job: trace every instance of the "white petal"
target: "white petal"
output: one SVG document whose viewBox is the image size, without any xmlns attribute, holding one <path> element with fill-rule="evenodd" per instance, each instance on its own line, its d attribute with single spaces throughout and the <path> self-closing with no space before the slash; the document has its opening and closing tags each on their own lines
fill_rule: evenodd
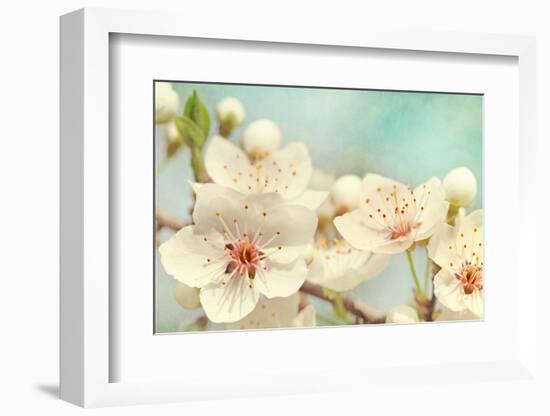
<svg viewBox="0 0 550 416">
<path fill-rule="evenodd" d="M 188 286 L 185 284 L 177 281 L 174 290 L 174 296 L 176 300 L 183 308 L 190 309 L 196 309 L 200 307 L 199 289 L 192 287 Z"/>
<path fill-rule="evenodd" d="M 294 246 L 287 245 L 281 246 L 281 250 L 277 247 L 272 247 L 269 249 L 264 250 L 264 254 L 269 254 L 269 259 L 274 262 L 284 264 L 288 264 L 294 261 L 299 258 L 305 258 L 308 247 L 307 243 L 306 245 Z"/>
<path fill-rule="evenodd" d="M 315 250 L 312 261 L 308 268 L 308 273 L 307 280 L 338 292 L 343 292 L 351 289 L 357 286 L 361 283 L 361 277 L 356 271 L 349 268 L 346 261 L 338 261 L 341 259 L 330 259 L 328 260 L 324 257 L 328 255 L 328 250 Z M 338 267 L 345 262 L 342 268 Z"/>
<path fill-rule="evenodd" d="M 357 270 L 349 269 L 346 273 L 339 278 L 326 280 L 322 279 L 317 282 L 311 282 L 320 284 L 322 286 L 337 292 L 345 292 L 350 290 L 358 286 L 364 281 L 363 277 Z"/>
<path fill-rule="evenodd" d="M 269 298 L 278 297 L 284 297 L 289 296 L 297 292 L 305 280 L 307 273 L 307 268 L 304 259 L 299 259 L 290 264 L 281 264 L 266 260 L 264 264 L 266 269 L 261 269 L 257 270 L 254 284 L 262 294 Z"/>
<path fill-rule="evenodd" d="M 431 238 L 427 247 L 429 256 L 435 263 L 441 267 L 449 269 L 449 265 L 453 260 L 456 254 L 454 249 L 455 245 L 456 230 L 454 227 L 444 224 L 438 230 Z"/>
<path fill-rule="evenodd" d="M 474 211 L 468 215 L 463 218 L 463 222 L 464 226 L 477 227 L 482 227 L 483 225 L 483 210 L 479 209 L 479 210 Z"/>
<path fill-rule="evenodd" d="M 465 309 L 466 307 L 464 303 L 464 291 L 462 286 L 456 277 L 444 269 L 441 269 L 434 278 L 434 294 L 441 303 L 448 308 L 454 311 L 460 311 Z"/>
<path fill-rule="evenodd" d="M 483 213 L 481 209 L 472 213 L 461 220 L 460 225 L 457 229 L 456 243 L 459 248 L 458 252 L 463 260 L 467 260 L 476 264 L 480 264 L 484 258 L 483 235 L 483 227 L 482 223 L 483 219 Z"/>
<path fill-rule="evenodd" d="M 379 254 L 373 254 L 366 252 L 360 252 L 354 249 L 351 253 L 337 254 L 334 253 L 335 249 L 319 250 L 315 253 L 312 263 L 309 265 L 308 276 L 308 280 L 338 292 L 343 292 L 351 290 L 372 277 L 378 274 L 387 266 L 390 256 Z"/>
<path fill-rule="evenodd" d="M 304 191 L 310 179 L 312 171 L 311 160 L 306 147 L 303 143 L 291 143 L 281 150 L 266 158 L 259 160 L 255 163 L 250 163 L 247 155 L 228 140 L 216 136 L 212 140 L 205 157 L 206 169 L 214 182 L 246 194 L 253 194 L 274 192 L 279 194 L 286 199 L 296 198 Z"/>
<path fill-rule="evenodd" d="M 338 217 L 334 219 L 334 224 L 338 231 L 349 244 L 358 249 L 369 251 L 373 251 L 388 242 L 388 231 L 380 227 L 376 228 L 376 224 L 368 223 L 360 210 L 356 210 Z"/>
<path fill-rule="evenodd" d="M 274 208 L 265 210 L 265 217 L 263 212 L 256 217 L 257 224 L 254 225 L 254 229 L 258 229 L 260 226 L 264 237 L 261 245 L 267 243 L 267 238 L 276 236 L 266 247 L 289 246 L 301 246 L 312 242 L 317 225 L 317 216 L 310 210 L 301 206 L 291 205 L 279 205 Z"/>
<path fill-rule="evenodd" d="M 372 253 L 367 262 L 360 270 L 363 277 L 363 282 L 379 274 L 386 268 L 389 263 L 391 256 L 384 254 Z"/>
<path fill-rule="evenodd" d="M 249 288 L 249 279 L 245 277 L 234 277 L 225 285 L 209 285 L 202 288 L 200 294 L 201 303 L 209 320 L 216 323 L 227 322 L 234 322 L 239 320 L 250 313 L 255 307 L 259 299 L 259 292 L 255 287 Z"/>
<path fill-rule="evenodd" d="M 452 227 L 446 224 L 440 226 L 431 238 L 428 247 L 429 256 L 440 266 L 446 268 L 451 271 L 457 271 L 460 266 L 466 261 L 472 262 L 478 264 L 482 263 L 484 254 L 483 245 L 482 211 L 477 211 L 460 220 L 460 227 Z"/>
<path fill-rule="evenodd" d="M 370 198 L 375 200 L 379 194 L 381 199 L 382 198 L 390 194 L 396 190 L 398 190 L 398 192 L 402 192 L 403 189 L 408 190 L 407 186 L 401 183 L 385 177 L 375 174 L 366 174 L 363 180 L 362 187 L 362 199 Z"/>
<path fill-rule="evenodd" d="M 390 227 L 403 222 L 413 222 L 417 208 L 414 202 L 414 197 L 411 193 L 410 187 L 399 182 L 374 174 L 367 174 L 363 180 L 360 207 L 364 213 L 364 218 L 371 217 L 371 222 L 381 227 L 390 229 Z"/>
<path fill-rule="evenodd" d="M 306 146 L 302 143 L 290 143 L 281 150 L 275 153 L 271 156 L 258 162 L 257 165 L 262 167 L 261 171 L 263 174 L 262 181 L 268 180 L 268 185 L 265 187 L 264 192 L 278 192 L 286 199 L 290 199 L 298 197 L 306 188 L 310 180 L 312 173 L 312 168 L 311 159 Z"/>
<path fill-rule="evenodd" d="M 315 211 L 321 206 L 328 196 L 328 192 L 306 189 L 301 195 L 288 202 L 293 205 L 297 205 L 305 207 L 313 211 Z"/>
<path fill-rule="evenodd" d="M 440 226 L 445 223 L 447 213 L 449 206 L 449 202 L 443 201 L 436 206 L 425 214 L 419 217 L 421 222 L 421 224 L 415 236 L 415 240 L 418 241 L 424 240 L 428 238 L 435 233 Z"/>
<path fill-rule="evenodd" d="M 298 315 L 293 322 L 293 326 L 298 327 L 311 327 L 316 326 L 316 312 L 314 306 L 310 304 L 303 309 Z"/>
<path fill-rule="evenodd" d="M 321 284 L 325 279 L 325 269 L 324 264 L 320 255 L 316 252 L 315 252 L 310 263 L 307 267 L 308 269 L 307 280 L 313 283 L 317 284 Z"/>
<path fill-rule="evenodd" d="M 167 273 L 179 281 L 193 287 L 201 287 L 215 280 L 225 271 L 225 267 L 229 260 L 223 249 L 223 236 L 214 230 L 195 226 L 187 226 L 179 231 L 167 241 L 162 244 L 159 248 L 162 264 Z"/>
<path fill-rule="evenodd" d="M 200 188 L 206 184 L 195 182 L 189 181 L 189 183 L 194 193 L 197 194 Z"/>
<path fill-rule="evenodd" d="M 480 318 L 483 316 L 483 291 L 478 290 L 474 290 L 471 294 L 467 295 L 467 294 L 464 295 L 463 302 L 467 309 L 476 316 Z"/>
<path fill-rule="evenodd" d="M 380 245 L 371 251 L 382 254 L 386 254 L 390 255 L 397 254 L 403 252 L 409 248 L 414 243 L 414 237 L 411 233 L 410 235 L 402 237 L 392 240 L 388 240 L 384 243 L 380 244 Z"/>
<path fill-rule="evenodd" d="M 245 193 L 249 193 L 247 176 L 250 170 L 250 165 L 247 154 L 240 149 L 230 141 L 219 136 L 214 136 L 210 144 L 207 149 L 205 157 L 205 166 L 208 174 L 215 183 Z"/>
<path fill-rule="evenodd" d="M 245 217 L 250 215 L 245 207 L 247 204 L 246 196 L 229 188 L 214 184 L 202 184 L 196 191 L 196 201 L 193 212 L 193 219 L 196 224 L 205 227 L 210 227 L 215 229 L 222 233 L 229 228 L 232 233 L 236 232 L 234 225 L 234 219 L 244 221 Z"/>
<path fill-rule="evenodd" d="M 420 321 L 417 313 L 415 309 L 408 305 L 400 305 L 393 308 L 387 313 L 386 318 L 386 323 L 394 323 L 403 324 L 412 323 L 416 323 Z"/>
<path fill-rule="evenodd" d="M 193 214 L 194 222 L 204 227 L 214 228 L 221 233 L 226 233 L 232 240 L 247 234 L 250 239 L 255 239 L 264 252 L 281 247 L 280 253 L 275 254 L 277 261 L 288 263 L 303 253 L 305 249 L 304 245 L 311 243 L 317 226 L 317 217 L 314 212 L 301 206 L 285 204 L 283 199 L 276 194 L 252 195 L 244 195 L 230 189 L 213 184 L 207 184 L 200 187 L 197 191 L 197 198 Z"/>
<path fill-rule="evenodd" d="M 429 237 L 435 232 L 439 225 L 445 221 L 449 205 L 445 198 L 445 192 L 438 178 L 433 177 L 426 182 L 415 189 L 414 194 L 418 201 L 418 205 L 421 209 L 418 212 L 416 222 L 420 223 L 416 237 L 417 241 L 425 239 Z"/>
<path fill-rule="evenodd" d="M 279 297 L 271 299 L 264 298 L 266 308 L 261 307 L 257 308 L 261 315 L 261 320 L 264 321 L 272 320 L 277 324 L 276 327 L 286 327 L 291 326 L 293 319 L 297 316 L 299 305 L 299 293 L 295 293 L 287 297 Z"/>
<path fill-rule="evenodd" d="M 225 328 L 232 329 L 244 329 L 273 328 L 288 327 L 292 326 L 298 312 L 299 300 L 299 295 L 296 293 L 288 297 L 280 297 L 269 299 L 262 297 L 253 311 L 242 319 L 233 323 L 227 324 Z"/>
</svg>

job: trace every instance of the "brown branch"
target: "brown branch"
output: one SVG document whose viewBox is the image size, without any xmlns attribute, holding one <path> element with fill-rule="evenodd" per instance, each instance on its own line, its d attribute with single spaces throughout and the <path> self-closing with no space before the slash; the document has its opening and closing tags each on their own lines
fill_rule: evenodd
<svg viewBox="0 0 550 416">
<path fill-rule="evenodd" d="M 432 262 L 432 278 L 428 281 L 430 281 L 432 285 L 431 292 L 431 296 L 427 298 L 421 297 L 413 288 L 413 293 L 417 311 L 423 320 L 429 322 L 434 321 L 436 314 L 436 309 L 437 299 L 434 292 L 433 287 L 433 280 L 434 276 L 438 273 L 441 268 L 434 262 Z M 425 292 L 428 292 L 427 287 Z"/>
<path fill-rule="evenodd" d="M 361 324 L 370 323 L 368 324 L 385 323 L 385 316 L 374 310 L 363 303 L 356 301 L 346 295 L 342 301 L 345 309 L 356 317 L 357 323 Z M 321 286 L 305 281 L 300 290 L 301 292 L 318 298 L 328 302 L 335 306 L 336 300 L 325 293 Z"/>
<path fill-rule="evenodd" d="M 432 287 L 432 291 L 431 298 L 429 306 L 427 318 L 426 320 L 429 321 L 434 321 L 436 317 L 436 309 L 437 299 L 434 292 L 433 280 L 436 274 L 440 271 L 441 267 L 439 266 L 434 262 L 432 262 L 432 277 L 431 281 Z"/>
<path fill-rule="evenodd" d="M 157 231 L 161 228 L 168 228 L 177 231 L 189 224 L 176 217 L 162 210 L 157 208 L 155 212 L 155 216 L 157 223 Z"/>
</svg>

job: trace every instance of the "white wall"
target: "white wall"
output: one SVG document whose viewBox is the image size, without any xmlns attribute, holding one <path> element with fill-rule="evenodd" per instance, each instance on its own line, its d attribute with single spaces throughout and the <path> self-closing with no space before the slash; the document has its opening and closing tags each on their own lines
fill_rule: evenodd
<svg viewBox="0 0 550 416">
<path fill-rule="evenodd" d="M 358 31 L 373 22 L 388 22 L 388 26 L 429 27 L 434 29 L 536 35 L 538 39 L 538 97 L 540 219 L 539 250 L 542 255 L 543 236 L 549 233 L 548 220 L 542 220 L 550 187 L 540 179 L 543 174 L 548 178 L 549 124 L 545 121 L 550 113 L 550 33 L 545 1 L 464 0 L 459 2 L 438 0 L 350 2 L 344 0 L 306 3 L 275 1 L 206 1 L 202 2 L 150 0 L 75 1 L 61 0 L 42 1 L 20 0 L 3 3 L 0 15 L 1 46 L 0 133 L 0 172 L 2 196 L 0 200 L 0 279 L 0 310 L 2 335 L 0 343 L 0 413 L 8 415 L 24 413 L 73 414 L 81 410 L 52 398 L 57 394 L 58 302 L 58 64 L 58 16 L 82 6 L 181 10 L 189 15 L 186 19 L 203 18 L 207 26 L 210 13 L 257 13 L 264 18 L 280 21 L 283 31 L 286 19 L 302 21 L 306 31 L 310 19 L 327 19 L 327 32 L 338 31 L 338 24 L 355 25 Z M 438 396 L 437 389 L 422 393 L 401 391 L 398 398 L 390 389 L 386 398 L 352 397 L 340 394 L 329 397 L 312 397 L 207 403 L 99 410 L 99 414 L 146 414 L 159 411 L 167 414 L 256 413 L 269 414 L 313 412 L 323 414 L 357 413 L 388 414 L 408 409 L 408 413 L 482 414 L 508 410 L 531 414 L 548 412 L 549 405 L 536 402 L 522 394 L 507 394 L 508 388 L 491 386 L 486 388 L 503 388 L 502 401 L 489 403 L 483 400 L 484 390 L 458 387 L 455 395 Z M 548 313 L 539 305 L 539 319 L 548 318 Z M 549 284 L 544 282 L 537 289 L 548 294 Z"/>
</svg>

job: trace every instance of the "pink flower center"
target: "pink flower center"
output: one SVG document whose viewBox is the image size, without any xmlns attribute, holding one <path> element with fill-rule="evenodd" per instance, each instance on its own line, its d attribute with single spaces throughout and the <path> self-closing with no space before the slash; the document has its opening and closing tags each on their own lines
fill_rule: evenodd
<svg viewBox="0 0 550 416">
<path fill-rule="evenodd" d="M 406 222 L 398 223 L 396 226 L 392 227 L 390 237 L 393 240 L 408 236 L 415 227 L 415 225 L 410 222 Z"/>
<path fill-rule="evenodd" d="M 471 263 L 466 261 L 459 272 L 454 275 L 461 283 L 463 285 L 465 294 L 471 294 L 475 290 L 479 290 L 483 289 L 483 270 L 482 268 Z"/>
<path fill-rule="evenodd" d="M 418 192 L 407 186 L 399 184 L 394 184 L 390 192 L 381 185 L 375 188 L 365 199 L 365 203 L 370 211 L 366 213 L 370 219 L 389 232 L 389 236 L 390 240 L 396 240 L 410 235 L 413 231 L 421 226 L 423 214 L 431 196 L 431 191 L 425 184 Z"/>
<path fill-rule="evenodd" d="M 238 240 L 234 243 L 227 244 L 225 247 L 229 254 L 231 259 L 226 269 L 226 273 L 230 273 L 235 270 L 242 275 L 246 272 L 248 272 L 249 277 L 253 278 L 255 271 L 259 266 L 262 253 L 256 245 L 251 242 L 248 238 Z"/>
</svg>

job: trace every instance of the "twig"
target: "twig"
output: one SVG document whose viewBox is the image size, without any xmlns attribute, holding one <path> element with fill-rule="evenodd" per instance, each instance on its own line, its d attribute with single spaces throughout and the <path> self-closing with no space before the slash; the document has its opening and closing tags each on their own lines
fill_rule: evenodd
<svg viewBox="0 0 550 416">
<path fill-rule="evenodd" d="M 367 323 L 372 324 L 385 322 L 385 317 L 380 313 L 360 302 L 354 300 L 347 296 L 343 298 L 343 305 L 345 309 L 356 317 L 356 322 L 362 324 Z M 301 292 L 318 298 L 328 302 L 334 305 L 336 300 L 327 295 L 323 290 L 321 286 L 305 281 L 300 290 Z"/>
<path fill-rule="evenodd" d="M 437 299 L 434 293 L 433 286 L 433 276 L 432 279 L 428 279 L 431 283 L 432 281 L 431 296 L 427 298 L 420 296 L 417 292 L 413 290 L 415 302 L 416 302 L 417 310 L 422 319 L 429 322 L 434 321 L 436 313 L 436 307 Z M 435 276 L 439 272 L 440 268 L 435 262 L 432 262 L 432 268 L 431 266 L 432 275 Z M 427 286 L 426 288 L 426 293 L 428 293 Z"/>
<path fill-rule="evenodd" d="M 157 230 L 161 228 L 168 228 L 177 231 L 186 226 L 187 225 L 184 221 L 160 209 L 156 209 L 155 216 L 157 223 Z"/>
</svg>

